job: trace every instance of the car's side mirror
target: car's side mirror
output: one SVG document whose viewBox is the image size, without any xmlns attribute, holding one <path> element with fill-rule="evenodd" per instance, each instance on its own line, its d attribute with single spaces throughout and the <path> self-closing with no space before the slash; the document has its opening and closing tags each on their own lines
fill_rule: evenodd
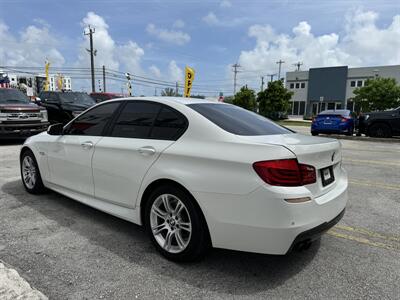
<svg viewBox="0 0 400 300">
<path fill-rule="evenodd" d="M 50 135 L 62 135 L 63 133 L 63 127 L 64 127 L 62 123 L 56 123 L 58 124 L 50 125 L 48 128 L 47 133 Z"/>
</svg>

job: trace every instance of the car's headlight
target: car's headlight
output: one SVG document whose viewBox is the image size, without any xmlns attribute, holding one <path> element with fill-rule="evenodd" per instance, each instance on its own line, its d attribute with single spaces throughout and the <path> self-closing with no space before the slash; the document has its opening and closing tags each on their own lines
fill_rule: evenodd
<svg viewBox="0 0 400 300">
<path fill-rule="evenodd" d="M 0 124 L 2 121 L 6 121 L 7 120 L 8 114 L 6 113 L 2 113 L 0 110 Z"/>
<path fill-rule="evenodd" d="M 364 119 L 365 121 L 369 119 L 370 116 L 368 114 L 364 116 Z"/>
<path fill-rule="evenodd" d="M 41 110 L 40 112 L 42 120 L 40 121 L 43 122 L 48 122 L 48 114 L 47 110 Z"/>
<path fill-rule="evenodd" d="M 81 115 L 81 111 L 73 111 L 72 113 L 73 117 L 77 117 L 80 113 Z"/>
</svg>

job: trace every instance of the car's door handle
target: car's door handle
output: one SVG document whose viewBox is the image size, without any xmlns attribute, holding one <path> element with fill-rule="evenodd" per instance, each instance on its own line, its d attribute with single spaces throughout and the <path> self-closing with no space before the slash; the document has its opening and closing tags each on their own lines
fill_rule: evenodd
<svg viewBox="0 0 400 300">
<path fill-rule="evenodd" d="M 84 142 L 80 145 L 85 149 L 88 150 L 92 148 L 93 147 L 93 143 L 90 141 L 86 141 L 88 142 Z"/>
<path fill-rule="evenodd" d="M 155 154 L 156 151 L 154 147 L 149 146 L 146 146 L 139 148 L 138 151 L 140 154 L 145 155 L 151 155 Z"/>
</svg>

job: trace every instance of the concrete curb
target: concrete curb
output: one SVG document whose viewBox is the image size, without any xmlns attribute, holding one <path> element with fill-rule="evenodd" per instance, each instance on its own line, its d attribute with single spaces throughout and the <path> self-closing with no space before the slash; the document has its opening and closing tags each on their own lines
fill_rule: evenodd
<svg viewBox="0 0 400 300">
<path fill-rule="evenodd" d="M 400 143 L 400 138 L 376 138 L 361 136 L 355 136 L 335 135 L 326 135 L 320 134 L 319 136 L 347 140 L 359 141 L 374 142 L 394 143 Z"/>
<path fill-rule="evenodd" d="M 43 294 L 39 291 L 31 287 L 29 283 L 19 275 L 17 271 L 7 266 L 0 260 L 0 299 L 4 300 L 13 299 L 19 299 L 42 300 L 47 300 L 48 298 Z"/>
</svg>

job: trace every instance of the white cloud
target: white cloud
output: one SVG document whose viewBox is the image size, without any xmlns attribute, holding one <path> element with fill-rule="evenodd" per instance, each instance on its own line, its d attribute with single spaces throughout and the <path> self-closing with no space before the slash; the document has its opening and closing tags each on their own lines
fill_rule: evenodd
<svg viewBox="0 0 400 300">
<path fill-rule="evenodd" d="M 259 74 L 274 73 L 278 70 L 277 62 L 280 58 L 286 62 L 282 67 L 286 70 L 294 70 L 293 64 L 300 60 L 304 63 L 303 68 L 340 65 L 359 66 L 393 64 L 400 64 L 400 40 L 400 15 L 393 17 L 392 23 L 384 28 L 378 28 L 376 24 L 378 17 L 376 13 L 369 11 L 356 10 L 348 14 L 345 21 L 343 35 L 335 33 L 317 35 L 313 34 L 311 26 L 305 21 L 301 22 L 293 28 L 292 34 L 279 34 L 269 25 L 254 25 L 249 28 L 248 35 L 256 39 L 256 45 L 252 50 L 240 52 L 239 63 L 247 70 L 259 71 Z"/>
<path fill-rule="evenodd" d="M 15 36 L 10 32 L 8 27 L 4 22 L 0 21 L 0 60 L 1 64 L 15 66 L 43 66 L 47 57 L 53 66 L 60 66 L 64 64 L 65 60 L 63 56 L 57 48 L 58 44 L 56 37 L 52 34 L 48 25 L 43 23 L 38 26 L 31 25 L 25 28 L 19 35 Z"/>
<path fill-rule="evenodd" d="M 223 19 L 218 18 L 216 14 L 212 11 L 207 14 L 208 15 L 203 16 L 202 21 L 208 25 L 211 26 L 229 27 L 233 27 L 241 24 L 247 19 L 243 17 L 239 18 L 235 18 Z"/>
<path fill-rule="evenodd" d="M 147 25 L 146 30 L 149 34 L 158 38 L 158 39 L 168 43 L 179 45 L 183 45 L 189 42 L 191 38 L 190 35 L 182 31 L 178 30 L 171 30 L 160 28 L 151 23 Z"/>
<path fill-rule="evenodd" d="M 209 13 L 201 19 L 207 24 L 211 26 L 214 25 L 219 25 L 220 21 L 219 20 L 213 12 L 209 12 Z"/>
<path fill-rule="evenodd" d="M 88 12 L 85 18 L 83 19 L 81 24 L 83 28 L 87 28 L 89 25 L 95 29 L 95 33 L 93 35 L 94 47 L 97 51 L 95 58 L 95 63 L 96 67 L 100 67 L 104 65 L 109 69 L 119 70 L 120 68 L 134 74 L 143 74 L 143 71 L 141 67 L 141 61 L 145 51 L 136 43 L 131 40 L 124 44 L 117 44 L 111 36 L 108 30 L 109 26 L 102 17 L 92 12 Z M 90 66 L 89 62 L 90 58 L 89 54 L 86 49 L 89 48 L 89 37 L 85 35 L 85 41 L 81 43 L 80 51 L 76 65 L 83 66 Z"/>
<path fill-rule="evenodd" d="M 175 81 L 182 82 L 184 78 L 183 71 L 177 64 L 175 60 L 171 60 L 168 67 L 169 78 L 171 81 Z"/>
<path fill-rule="evenodd" d="M 183 28 L 185 25 L 184 21 L 180 19 L 178 19 L 173 23 L 173 27 L 176 28 Z"/>
<path fill-rule="evenodd" d="M 161 78 L 162 77 L 160 69 L 156 66 L 155 65 L 151 65 L 149 68 L 150 73 L 155 77 L 157 78 Z"/>
<path fill-rule="evenodd" d="M 232 3 L 228 0 L 224 0 L 220 2 L 220 7 L 223 8 L 228 8 L 232 6 Z"/>
</svg>

